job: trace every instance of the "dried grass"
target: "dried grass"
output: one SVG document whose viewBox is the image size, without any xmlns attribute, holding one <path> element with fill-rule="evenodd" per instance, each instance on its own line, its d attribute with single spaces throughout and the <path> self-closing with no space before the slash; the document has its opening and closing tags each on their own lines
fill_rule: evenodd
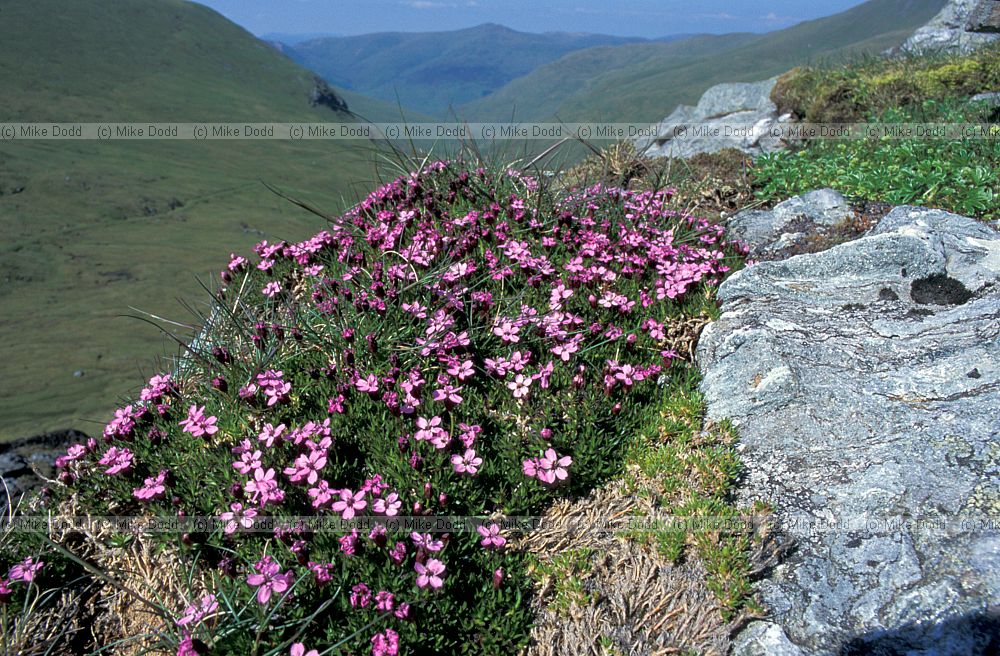
<svg viewBox="0 0 1000 656">
<path fill-rule="evenodd" d="M 548 562 L 560 555 L 573 550 L 590 549 L 589 569 L 581 574 L 588 598 L 581 604 L 573 605 L 567 614 L 551 604 L 552 583 L 541 586 L 535 599 L 536 622 L 525 656 L 551 656 L 566 654 L 630 654 L 653 655 L 681 653 L 687 651 L 710 655 L 727 653 L 731 626 L 722 620 L 717 599 L 705 584 L 706 572 L 696 558 L 677 564 L 628 539 L 606 532 L 590 531 L 568 532 L 559 527 L 560 521 L 571 522 L 575 526 L 590 524 L 603 525 L 608 521 L 632 515 L 653 517 L 664 514 L 648 500 L 630 491 L 621 479 L 580 500 L 559 502 L 546 513 L 542 529 L 531 533 L 512 544 Z"/>
</svg>

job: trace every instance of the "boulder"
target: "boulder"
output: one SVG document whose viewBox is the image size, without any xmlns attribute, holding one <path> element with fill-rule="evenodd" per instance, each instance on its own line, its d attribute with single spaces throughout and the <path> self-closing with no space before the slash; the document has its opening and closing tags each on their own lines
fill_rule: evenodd
<svg viewBox="0 0 1000 656">
<path fill-rule="evenodd" d="M 777 77 L 765 81 L 746 83 L 729 83 L 716 85 L 706 91 L 696 106 L 680 105 L 660 123 L 655 138 L 644 137 L 635 142 L 637 150 L 650 157 L 690 157 L 699 153 L 712 153 L 727 148 L 736 148 L 754 156 L 781 149 L 786 146 L 779 136 L 772 136 L 772 130 L 779 124 L 791 122 L 791 115 L 779 116 L 770 95 L 777 81 Z"/>
<path fill-rule="evenodd" d="M 1000 38 L 1000 34 L 982 31 L 988 29 L 994 16 L 1000 16 L 1000 3 L 995 0 L 948 0 L 944 8 L 924 26 L 920 28 L 899 47 L 905 52 L 940 51 L 956 53 L 969 51 Z"/>
<path fill-rule="evenodd" d="M 729 418 L 738 428 L 745 475 L 738 492 L 739 502 L 765 501 L 774 507 L 778 530 L 796 546 L 783 562 L 758 583 L 758 593 L 770 616 L 750 624 L 736 636 L 734 654 L 989 654 L 1000 649 L 1000 371 L 1000 233 L 979 221 L 937 210 L 901 206 L 888 213 L 867 236 L 821 252 L 753 265 L 731 276 L 720 288 L 721 318 L 704 330 L 697 352 L 710 419 Z"/>
<path fill-rule="evenodd" d="M 754 259 L 772 259 L 790 249 L 802 246 L 807 239 L 828 234 L 834 228 L 854 219 L 854 213 L 847 200 L 837 191 L 830 189 L 822 189 L 791 198 L 780 203 L 770 210 L 743 210 L 730 219 L 726 226 L 729 237 L 748 245 L 750 257 Z"/>
</svg>

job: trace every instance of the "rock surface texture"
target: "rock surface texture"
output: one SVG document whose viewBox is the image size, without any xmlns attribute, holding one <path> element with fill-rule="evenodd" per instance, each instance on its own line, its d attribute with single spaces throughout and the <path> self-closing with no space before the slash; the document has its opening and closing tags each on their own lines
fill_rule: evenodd
<svg viewBox="0 0 1000 656">
<path fill-rule="evenodd" d="M 764 500 L 774 505 L 779 529 L 796 543 L 793 550 L 757 588 L 771 616 L 752 623 L 735 638 L 735 655 L 866 654 L 1000 654 L 1000 510 L 1000 233 L 981 222 L 936 210 L 898 206 L 866 236 L 822 252 L 757 264 L 735 274 L 720 287 L 722 317 L 706 329 L 697 348 L 710 419 L 730 418 L 739 429 L 746 474 L 740 493 L 742 503 Z M 771 217 L 755 225 L 747 218 L 743 230 L 776 233 Z"/>
<path fill-rule="evenodd" d="M 937 50 L 949 52 L 967 52 L 987 43 L 1000 39 L 1000 34 L 978 31 L 986 29 L 991 17 L 998 11 L 1000 3 L 996 0 L 950 0 L 943 9 L 924 26 L 917 30 L 900 48 L 904 51 L 920 51 Z"/>
<path fill-rule="evenodd" d="M 771 210 L 744 210 L 730 219 L 726 226 L 729 236 L 746 244 L 750 249 L 750 257 L 754 259 L 774 259 L 794 248 L 803 246 L 808 239 L 826 236 L 835 228 L 853 219 L 855 215 L 848 202 L 839 192 L 831 189 L 822 189 L 791 198 L 780 203 Z"/>
<path fill-rule="evenodd" d="M 89 436 L 74 430 L 64 430 L 0 444 L 0 518 L 5 515 L 8 502 L 16 504 L 24 493 L 41 485 L 43 481 L 39 476 L 50 478 L 55 476 L 55 458 L 64 454 L 68 446 L 74 442 L 85 443 Z"/>
<path fill-rule="evenodd" d="M 778 78 L 773 78 L 765 81 L 746 83 L 729 83 L 713 86 L 706 91 L 696 106 L 680 105 L 659 125 L 657 137 L 636 140 L 636 149 L 651 157 L 672 157 L 685 158 L 700 153 L 716 152 L 725 148 L 736 148 L 754 156 L 782 149 L 785 145 L 780 138 L 770 136 L 771 129 L 778 124 L 792 121 L 791 115 L 779 116 L 770 96 Z M 720 131 L 718 136 L 706 136 L 716 130 Z M 726 136 L 727 126 L 734 134 Z M 704 136 L 699 136 L 699 128 Z"/>
</svg>

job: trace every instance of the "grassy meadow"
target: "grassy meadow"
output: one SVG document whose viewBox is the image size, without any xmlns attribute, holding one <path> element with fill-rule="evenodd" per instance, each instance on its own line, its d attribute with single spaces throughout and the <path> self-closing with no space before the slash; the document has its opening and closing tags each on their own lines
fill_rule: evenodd
<svg viewBox="0 0 1000 656">
<path fill-rule="evenodd" d="M 374 186 L 376 155 L 365 142 L 194 141 L 0 141 L 0 381 L 0 441 L 71 427 L 98 434 L 118 398 L 134 391 L 138 375 L 158 368 L 156 358 L 176 356 L 178 346 L 150 324 L 123 315 L 142 315 L 131 308 L 186 323 L 198 321 L 180 301 L 204 306 L 211 298 L 201 285 L 211 285 L 233 249 L 245 248 L 261 239 L 298 239 L 315 232 L 323 221 L 271 193 L 264 182 L 334 212 Z M 176 0 L 108 1 L 94 7 L 62 0 L 18 1 L 0 7 L 0 85 L 5 89 L 0 121 L 38 122 L 55 121 L 352 121 L 351 116 L 308 103 L 314 76 L 206 7 Z M 366 116 L 393 117 L 393 107 L 347 93 L 351 108 Z"/>
</svg>

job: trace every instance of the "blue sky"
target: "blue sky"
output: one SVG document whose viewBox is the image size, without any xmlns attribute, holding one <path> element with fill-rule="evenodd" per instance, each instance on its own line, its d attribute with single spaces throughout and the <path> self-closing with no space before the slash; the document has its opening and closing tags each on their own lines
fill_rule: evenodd
<svg viewBox="0 0 1000 656">
<path fill-rule="evenodd" d="M 600 33 L 630 36 L 653 37 L 696 32 L 723 33 L 741 31 L 763 32 L 783 28 L 802 21 L 833 14 L 862 3 L 862 0 L 377 0 L 198 0 L 254 33 L 335 33 L 349 35 L 385 31 L 433 31 L 458 29 L 490 22 L 529 32 L 559 31 Z"/>
</svg>

